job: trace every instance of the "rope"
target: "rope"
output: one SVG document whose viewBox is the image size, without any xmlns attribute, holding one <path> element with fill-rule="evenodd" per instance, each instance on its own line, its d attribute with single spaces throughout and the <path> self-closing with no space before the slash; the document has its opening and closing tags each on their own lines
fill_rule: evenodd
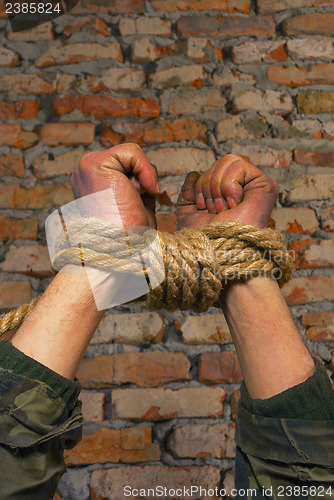
<svg viewBox="0 0 334 500">
<path fill-rule="evenodd" d="M 57 271 L 67 264 L 85 265 L 105 270 L 139 274 L 145 273 L 147 280 L 152 273 L 161 273 L 161 254 L 163 261 L 165 278 L 160 285 L 150 291 L 146 296 L 148 307 L 153 310 L 165 309 L 171 311 L 178 310 L 191 310 L 198 313 L 204 312 L 218 301 L 223 287 L 228 281 L 248 279 L 255 276 L 270 275 L 276 278 L 280 287 L 291 279 L 294 268 L 293 261 L 286 249 L 284 238 L 280 232 L 268 228 L 260 229 L 253 226 L 232 222 L 205 226 L 201 229 L 183 229 L 173 234 L 147 230 L 142 234 L 130 233 L 97 219 L 83 218 L 69 223 L 64 237 L 57 246 L 53 267 Z M 5 332 L 19 327 L 38 301 L 39 296 L 28 303 L 0 317 L 0 336 Z M 150 273 L 142 264 L 149 261 Z M 84 249 L 80 242 L 84 242 Z"/>
</svg>

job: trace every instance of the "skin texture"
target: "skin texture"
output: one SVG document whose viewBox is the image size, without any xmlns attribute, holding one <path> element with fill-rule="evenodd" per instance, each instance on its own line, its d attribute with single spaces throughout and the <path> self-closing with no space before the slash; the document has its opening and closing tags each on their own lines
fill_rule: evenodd
<svg viewBox="0 0 334 500">
<path fill-rule="evenodd" d="M 276 281 L 269 278 L 261 278 L 233 284 L 224 290 L 221 299 L 222 308 L 229 324 L 247 387 L 252 397 L 266 399 L 304 381 L 314 370 L 314 363 L 300 338 Z M 12 342 L 17 348 L 65 377 L 73 379 L 86 349 L 104 311 L 97 311 L 88 280 L 84 273 L 79 274 L 68 268 L 66 273 L 59 272 L 28 318 L 14 336 Z M 187 227 L 198 228 L 210 223 L 236 220 L 243 223 L 265 228 L 279 192 L 276 183 L 251 164 L 238 157 L 230 155 L 218 161 L 203 175 L 193 172 L 187 177 L 178 201 L 178 228 Z M 74 194 L 77 198 L 112 187 L 117 206 L 107 202 L 97 203 L 90 215 L 112 221 L 117 207 L 124 226 L 156 226 L 154 211 L 155 197 L 159 191 L 155 167 L 150 164 L 139 147 L 132 144 L 118 146 L 106 151 L 89 153 L 82 158 L 71 179 Z"/>
</svg>

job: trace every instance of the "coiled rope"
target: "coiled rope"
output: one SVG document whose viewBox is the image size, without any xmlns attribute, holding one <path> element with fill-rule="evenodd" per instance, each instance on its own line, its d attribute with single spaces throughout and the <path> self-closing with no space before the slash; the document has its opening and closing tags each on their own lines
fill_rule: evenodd
<svg viewBox="0 0 334 500">
<path fill-rule="evenodd" d="M 161 255 L 162 255 L 165 277 L 160 285 L 150 290 L 146 297 L 147 305 L 152 310 L 165 309 L 171 311 L 178 310 L 191 310 L 198 313 L 204 312 L 218 301 L 223 287 L 228 281 L 247 279 L 255 276 L 270 275 L 276 278 L 280 287 L 291 279 L 294 268 L 293 260 L 286 249 L 283 235 L 279 232 L 268 228 L 262 229 L 249 225 L 232 222 L 208 225 L 200 229 L 183 229 L 173 234 L 148 230 L 141 234 L 129 233 L 98 219 L 82 218 L 68 224 L 65 236 L 59 243 L 53 265 L 54 270 L 58 271 L 67 264 L 85 265 L 105 270 L 138 274 L 144 271 L 147 278 L 153 272 L 161 272 Z M 19 326 L 34 307 L 39 298 L 39 297 L 0 317 L 0 335 Z M 148 256 L 150 265 L 150 274 L 142 263 L 147 261 Z M 84 242 L 84 246 L 76 242 Z"/>
</svg>

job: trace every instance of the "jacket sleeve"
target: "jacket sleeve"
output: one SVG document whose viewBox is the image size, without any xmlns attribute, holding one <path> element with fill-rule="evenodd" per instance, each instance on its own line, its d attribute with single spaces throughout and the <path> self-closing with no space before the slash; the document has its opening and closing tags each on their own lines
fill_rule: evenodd
<svg viewBox="0 0 334 500">
<path fill-rule="evenodd" d="M 1 500 L 52 500 L 59 478 L 66 470 L 63 458 L 63 448 L 72 448 L 81 438 L 82 417 L 80 404 L 75 397 L 71 404 L 68 400 L 62 398 L 56 391 L 47 384 L 48 369 L 40 365 L 45 381 L 36 380 L 0 366 L 0 484 Z M 52 386 L 56 378 L 55 373 L 50 371 L 50 376 L 53 380 Z M 11 347 L 11 358 L 16 354 Z"/>
<path fill-rule="evenodd" d="M 237 499 L 268 498 L 277 500 L 290 498 L 310 500 L 319 499 L 334 500 L 334 421 L 333 414 L 334 392 L 324 369 L 318 366 L 316 374 L 305 382 L 269 400 L 254 400 L 250 402 L 247 397 L 239 404 L 236 425 L 236 483 L 235 487 L 238 492 Z M 325 396 L 327 397 L 327 408 L 320 408 Z M 317 399 L 320 409 L 316 411 Z M 290 408 L 285 408 L 290 402 Z M 313 397 L 311 394 L 313 386 Z"/>
</svg>

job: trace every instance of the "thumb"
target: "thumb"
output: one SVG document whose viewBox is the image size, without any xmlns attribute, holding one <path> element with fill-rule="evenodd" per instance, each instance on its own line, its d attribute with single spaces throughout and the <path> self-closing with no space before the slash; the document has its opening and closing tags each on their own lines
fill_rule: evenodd
<svg viewBox="0 0 334 500">
<path fill-rule="evenodd" d="M 187 176 L 185 180 L 178 198 L 177 202 L 177 206 L 180 207 L 191 205 L 196 205 L 196 198 L 195 187 L 196 183 L 200 176 L 200 173 L 196 171 L 191 171 Z"/>
</svg>

